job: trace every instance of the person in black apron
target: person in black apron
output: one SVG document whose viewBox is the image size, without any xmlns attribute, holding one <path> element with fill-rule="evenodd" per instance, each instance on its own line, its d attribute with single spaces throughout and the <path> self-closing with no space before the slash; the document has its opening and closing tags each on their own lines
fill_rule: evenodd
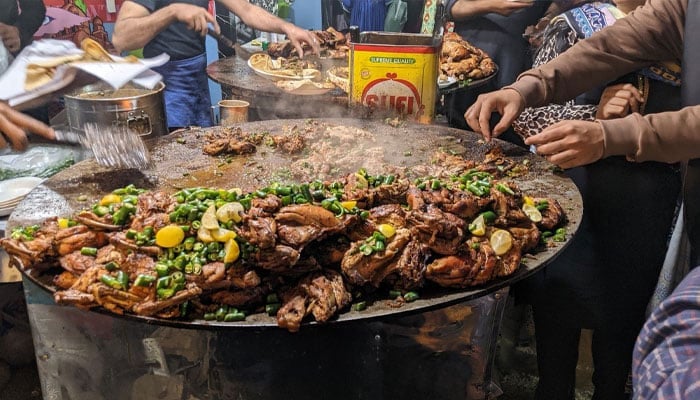
<svg viewBox="0 0 700 400">
<path fill-rule="evenodd" d="M 128 0 L 122 4 L 115 26 L 113 37 L 113 45 L 120 51 L 134 50 L 143 47 L 144 57 L 152 57 L 165 53 L 170 56 L 170 62 L 153 70 L 162 74 L 165 85 L 164 97 L 168 128 L 171 130 L 194 125 L 206 127 L 211 126 L 210 110 L 211 104 L 206 71 L 205 36 L 210 25 L 219 33 L 219 27 L 215 18 L 207 11 L 209 0 L 187 0 L 175 2 L 168 0 Z M 237 15 L 249 25 L 260 30 L 286 34 L 300 55 L 304 54 L 301 47 L 303 43 L 308 44 L 316 54 L 319 50 L 317 40 L 312 33 L 283 20 L 244 0 L 227 0 L 220 2 Z"/>
</svg>

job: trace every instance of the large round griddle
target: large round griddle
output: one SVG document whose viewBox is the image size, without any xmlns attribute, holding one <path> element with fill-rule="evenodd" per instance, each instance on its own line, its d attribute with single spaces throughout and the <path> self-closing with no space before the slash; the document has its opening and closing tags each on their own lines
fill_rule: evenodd
<svg viewBox="0 0 700 400">
<path fill-rule="evenodd" d="M 14 211 L 8 223 L 8 232 L 14 226 L 38 223 L 51 216 L 67 216 L 90 205 L 112 190 L 132 184 L 142 188 L 163 190 L 172 192 L 188 187 L 240 188 L 250 190 L 264 186 L 277 179 L 280 171 L 300 156 L 289 156 L 260 147 L 255 154 L 225 158 L 208 156 L 202 153 L 203 133 L 215 128 L 197 128 L 176 132 L 166 137 L 156 138 L 149 142 L 153 164 L 149 170 L 109 170 L 101 167 L 92 159 L 81 162 L 49 179 L 30 193 Z M 568 222 L 566 227 L 569 238 L 578 230 L 583 211 L 581 195 L 573 182 L 563 174 L 555 173 L 552 164 L 522 148 L 500 140 L 487 144 L 475 133 L 439 126 L 404 123 L 396 128 L 382 121 L 350 119 L 320 119 L 316 120 L 276 120 L 247 123 L 239 125 L 244 131 L 279 133 L 294 126 L 316 130 L 338 125 L 359 127 L 375 134 L 377 145 L 385 149 L 386 162 L 405 167 L 408 172 L 412 166 L 428 164 L 435 150 L 439 148 L 479 161 L 483 160 L 484 154 L 495 145 L 500 146 L 508 157 L 528 165 L 529 172 L 514 178 L 523 192 L 531 196 L 548 196 L 558 200 L 567 214 Z M 385 317 L 406 313 L 427 311 L 480 297 L 512 284 L 532 274 L 552 261 L 567 245 L 568 240 L 542 249 L 538 253 L 525 255 L 521 267 L 509 277 L 494 280 L 487 284 L 462 290 L 442 289 L 421 290 L 421 299 L 398 307 L 390 300 L 376 300 L 361 312 L 345 312 L 329 323 L 335 323 Z M 189 328 L 226 329 L 249 327 L 277 327 L 276 320 L 264 314 L 250 315 L 242 322 L 193 321 L 170 320 L 132 315 L 120 316 L 98 308 L 96 312 L 104 312 L 119 318 L 131 318 L 147 323 Z M 25 270 L 25 276 L 49 292 L 57 290 L 51 283 L 52 276 Z M 353 165 L 352 170 L 335 170 L 339 177 L 357 170 Z"/>
</svg>

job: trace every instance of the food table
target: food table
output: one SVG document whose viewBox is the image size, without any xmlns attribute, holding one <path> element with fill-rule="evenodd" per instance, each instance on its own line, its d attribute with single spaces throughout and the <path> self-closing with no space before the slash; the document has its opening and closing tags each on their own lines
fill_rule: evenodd
<svg viewBox="0 0 700 400">
<path fill-rule="evenodd" d="M 385 301 L 375 301 L 366 310 L 345 312 L 325 324 L 307 323 L 294 335 L 277 327 L 274 318 L 255 313 L 238 322 L 170 320 L 132 315 L 115 315 L 98 308 L 90 312 L 54 304 L 51 294 L 55 290 L 50 275 L 25 271 L 23 279 L 44 396 L 48 398 L 233 398 L 250 399 L 303 398 L 442 399 L 487 398 L 497 393 L 490 380 L 496 338 L 509 285 L 541 269 L 568 244 L 563 241 L 528 257 L 513 275 L 472 288 L 423 293 L 420 299 L 397 308 Z M 289 158 L 264 151 L 227 161 L 202 154 L 203 134 L 222 128 L 194 129 L 150 141 L 154 167 L 143 171 L 132 170 L 110 171 L 88 159 L 50 178 L 27 196 L 10 217 L 9 227 L 37 222 L 54 215 L 64 216 L 116 188 L 133 185 L 170 191 L 192 186 L 230 187 L 234 184 L 246 191 L 266 183 L 291 164 Z M 375 134 L 376 142 L 387 162 L 409 168 L 426 162 L 429 154 L 438 148 L 473 159 L 481 159 L 493 145 L 481 142 L 475 134 L 448 128 L 406 124 L 395 127 L 376 121 L 338 119 L 330 120 L 286 120 L 257 122 L 238 125 L 243 131 L 278 133 L 293 127 L 305 130 L 336 126 L 353 126 Z M 537 196 L 550 194 L 560 202 L 568 215 L 568 235 L 576 233 L 582 214 L 581 198 L 574 184 L 566 176 L 553 174 L 549 164 L 524 150 L 497 140 L 507 156 L 528 167 L 528 171 L 518 182 L 522 190 Z"/>
<path fill-rule="evenodd" d="M 257 75 L 248 65 L 246 60 L 238 55 L 216 61 L 208 65 L 207 73 L 210 78 L 221 85 L 224 98 L 229 99 L 243 100 L 250 103 L 249 114 L 249 121 L 292 118 L 341 117 L 348 115 L 348 99 L 346 94 L 340 90 L 333 90 L 327 93 L 319 95 L 298 95 L 290 94 L 276 87 L 274 81 Z"/>
</svg>

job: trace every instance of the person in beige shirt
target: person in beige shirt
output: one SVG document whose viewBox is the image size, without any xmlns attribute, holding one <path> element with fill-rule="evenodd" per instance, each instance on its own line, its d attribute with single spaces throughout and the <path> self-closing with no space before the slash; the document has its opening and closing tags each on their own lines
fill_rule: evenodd
<svg viewBox="0 0 700 400">
<path fill-rule="evenodd" d="M 515 83 L 501 90 L 482 95 L 465 113 L 465 118 L 472 129 L 489 140 L 503 132 L 525 107 L 533 107 L 565 101 L 587 90 L 659 61 L 672 61 L 680 63 L 683 51 L 683 34 L 687 0 L 650 0 L 647 4 L 619 22 L 575 46 L 551 62 L 521 74 Z M 544 130 L 539 134 L 527 139 L 526 144 L 536 146 L 538 153 L 564 169 L 587 164 L 602 158 L 617 155 L 626 156 L 628 160 L 639 162 L 651 160 L 672 163 L 700 156 L 700 106 L 691 106 L 675 112 L 642 115 L 634 113 L 623 118 L 590 122 L 576 121 L 563 121 Z M 491 112 L 498 112 L 503 116 L 493 128 L 488 125 Z"/>
<path fill-rule="evenodd" d="M 673 163 L 700 155 L 700 106 L 686 107 L 675 111 L 651 110 L 652 101 L 647 101 L 645 116 L 636 111 L 621 118 L 590 121 L 563 120 L 547 127 L 524 141 L 551 162 L 564 168 L 580 189 L 584 207 L 584 215 L 578 231 L 565 251 L 545 269 L 513 290 L 533 305 L 537 346 L 539 380 L 536 399 L 573 399 L 578 343 L 581 328 L 593 329 L 594 399 L 629 399 L 624 387 L 631 365 L 634 341 L 644 321 L 645 310 L 658 278 L 680 188 L 680 175 Z M 687 0 L 649 0 L 646 4 L 610 26 L 573 46 L 548 63 L 525 72 L 512 84 L 500 90 L 482 95 L 464 114 L 469 125 L 488 140 L 504 132 L 525 108 L 564 102 L 582 93 L 627 74 L 661 62 L 681 63 Z M 628 97 L 629 109 L 633 110 L 642 97 Z M 490 122 L 493 112 L 501 114 L 501 119 L 492 127 Z M 654 98 L 654 103 L 665 103 L 664 99 Z"/>
</svg>

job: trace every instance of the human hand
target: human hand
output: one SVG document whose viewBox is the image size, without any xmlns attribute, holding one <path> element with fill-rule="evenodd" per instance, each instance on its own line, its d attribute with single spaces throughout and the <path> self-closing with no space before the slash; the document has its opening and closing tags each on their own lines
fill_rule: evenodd
<svg viewBox="0 0 700 400">
<path fill-rule="evenodd" d="M 475 132 L 479 133 L 488 141 L 504 132 L 525 108 L 525 102 L 520 93 L 513 89 L 506 89 L 508 88 L 480 95 L 472 106 L 468 108 L 464 115 L 466 121 Z M 492 112 L 500 112 L 501 118 L 492 132 L 490 126 L 490 120 Z"/>
<path fill-rule="evenodd" d="M 492 12 L 504 16 L 508 16 L 516 11 L 526 8 L 533 7 L 534 1 L 503 0 L 491 0 L 486 7 Z"/>
<path fill-rule="evenodd" d="M 300 58 L 303 58 L 304 54 L 303 49 L 303 43 L 308 44 L 311 48 L 313 54 L 320 54 L 320 46 L 318 42 L 318 39 L 311 31 L 305 30 L 293 24 L 287 24 L 287 29 L 283 30 L 287 37 L 295 48 Z"/>
<path fill-rule="evenodd" d="M 184 3 L 174 3 L 168 6 L 175 17 L 177 21 L 184 23 L 187 27 L 187 28 L 196 32 L 201 36 L 205 36 L 208 31 L 208 24 L 211 23 L 216 33 L 220 33 L 220 28 L 214 16 L 210 14 L 206 8 Z"/>
<path fill-rule="evenodd" d="M 20 112 L 15 110 L 5 103 L 0 101 L 0 148 L 5 148 L 8 144 L 8 139 L 14 150 L 24 150 L 28 142 L 25 131 L 30 131 L 40 135 L 48 139 L 55 139 L 55 134 L 53 129 L 43 123 Z"/>
<path fill-rule="evenodd" d="M 559 122 L 548 127 L 538 134 L 525 139 L 525 145 L 534 145 L 538 154 L 543 156 L 552 163 L 564 168 L 571 168 L 592 163 L 602 158 L 604 149 L 604 138 L 602 126 L 598 122 L 569 120 Z"/>
<path fill-rule="evenodd" d="M 15 53 L 20 50 L 21 42 L 19 30 L 16 26 L 0 23 L 0 37 L 4 45 L 11 53 Z"/>
<path fill-rule="evenodd" d="M 621 118 L 631 113 L 639 112 L 640 108 L 640 103 L 644 103 L 644 98 L 638 89 L 633 84 L 619 84 L 606 87 L 602 95 L 596 114 L 596 119 L 604 119 Z"/>
</svg>

